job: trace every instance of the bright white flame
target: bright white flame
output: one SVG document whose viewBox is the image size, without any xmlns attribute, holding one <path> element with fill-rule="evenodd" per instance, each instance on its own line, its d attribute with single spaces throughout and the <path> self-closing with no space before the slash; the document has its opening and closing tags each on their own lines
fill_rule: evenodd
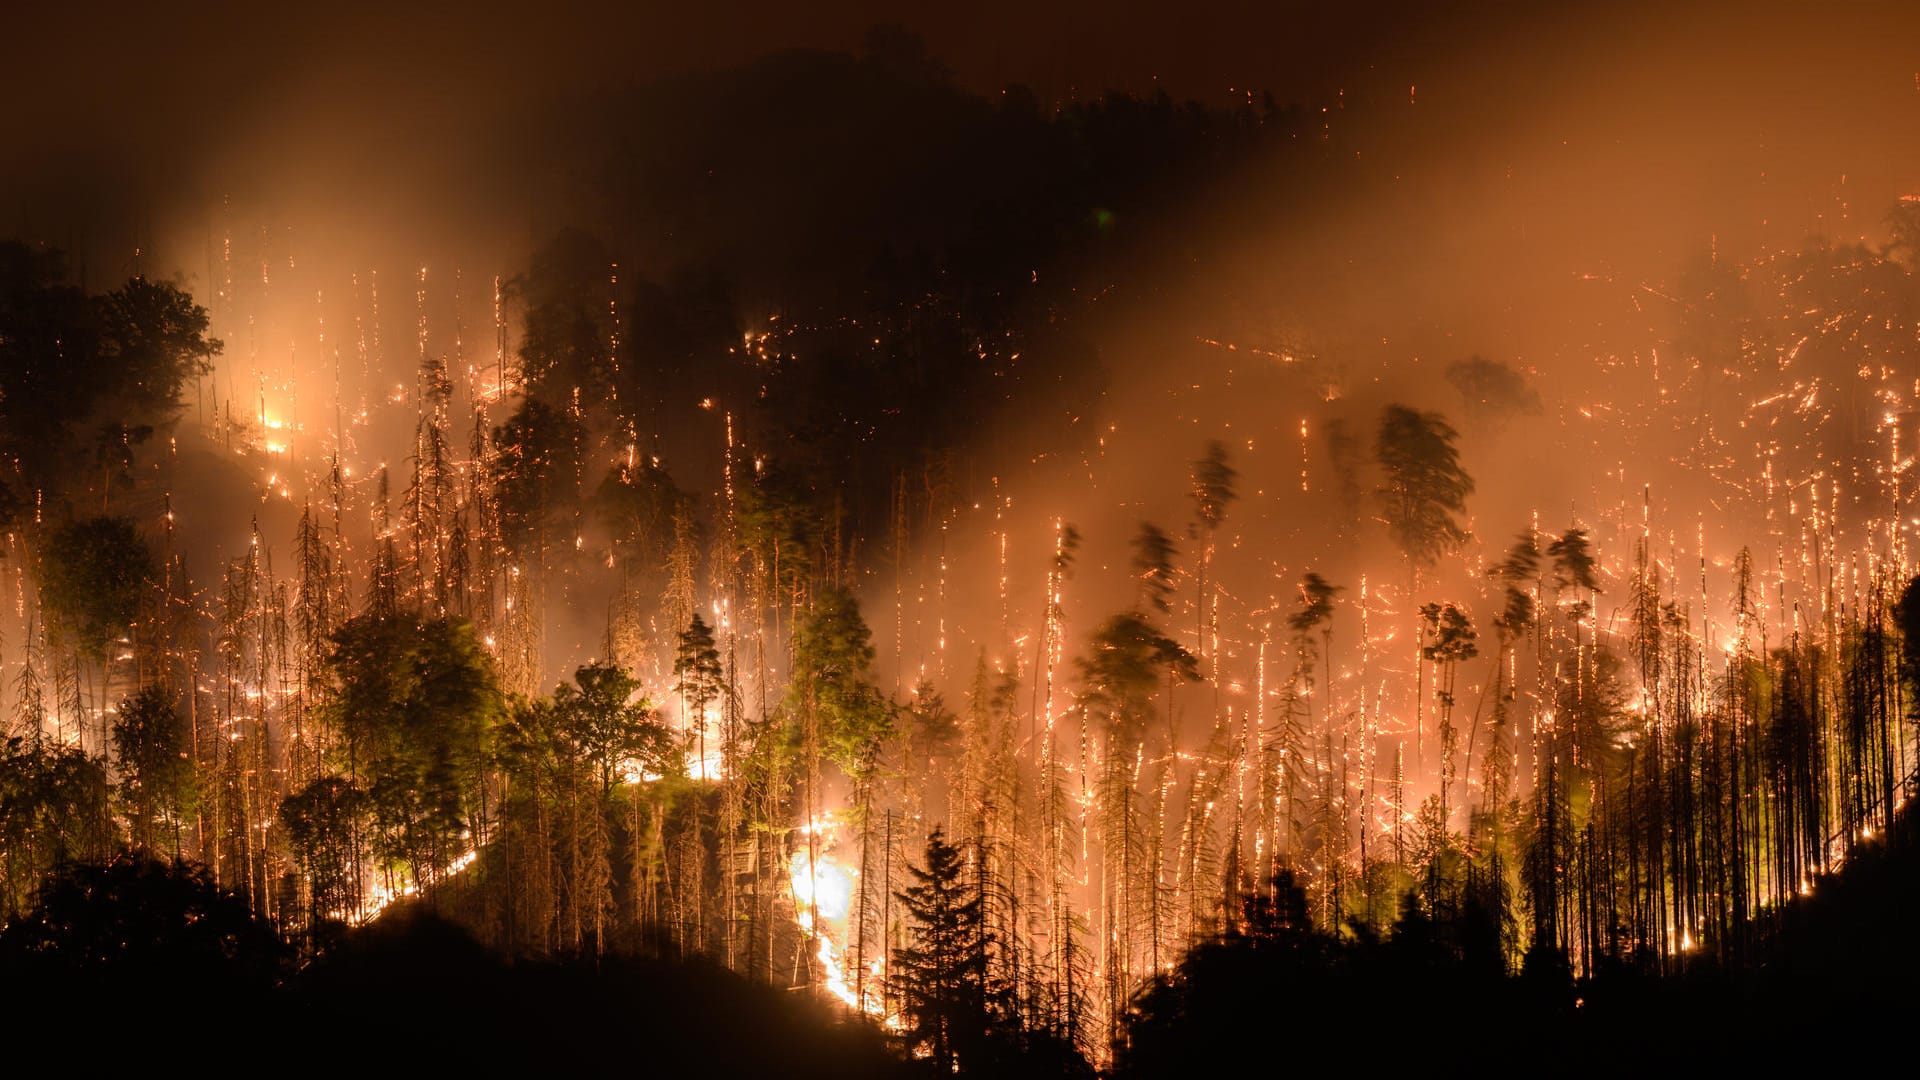
<svg viewBox="0 0 1920 1080">
<path fill-rule="evenodd" d="M 812 922 L 810 917 L 816 908 L 821 919 L 837 921 L 845 918 L 849 911 L 856 871 L 839 865 L 831 856 L 820 854 L 817 864 L 811 863 L 807 850 L 803 848 L 794 853 L 790 863 L 790 874 L 796 903 L 804 922 Z"/>
</svg>

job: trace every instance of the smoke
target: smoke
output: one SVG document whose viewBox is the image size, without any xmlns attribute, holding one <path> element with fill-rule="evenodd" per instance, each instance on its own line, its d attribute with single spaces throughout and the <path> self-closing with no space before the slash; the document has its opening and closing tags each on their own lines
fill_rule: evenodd
<svg viewBox="0 0 1920 1080">
<path fill-rule="evenodd" d="M 935 13 L 909 23 L 954 81 L 921 90 L 894 126 L 842 115 L 831 87 L 780 114 L 781 94 L 865 48 L 880 5 L 845 4 L 812 13 L 581 9 L 552 15 L 491 4 L 401 15 L 348 4 L 289 18 L 236 6 L 181 13 L 132 8 L 81 29 L 78 15 L 39 10 L 13 40 L 9 79 L 38 103 L 8 134 L 0 219 L 20 235 L 74 249 L 95 286 L 136 271 L 178 278 L 212 308 L 227 354 L 187 408 L 196 423 L 248 422 L 260 474 L 234 483 L 179 465 L 182 530 L 211 529 L 208 549 L 235 551 L 235 505 L 284 537 L 332 465 L 313 449 L 329 431 L 351 445 L 357 512 L 367 518 L 380 465 L 402 486 L 413 432 L 415 371 L 422 353 L 445 358 L 466 398 L 450 434 L 462 446 L 490 369 L 519 345 L 516 325 L 496 332 L 493 289 L 564 225 L 603 232 L 626 273 L 664 277 L 683 264 L 709 265 L 735 283 L 744 321 L 816 303 L 822 278 L 857 291 L 872 235 L 905 218 L 847 216 L 846 205 L 912 204 L 925 170 L 952 165 L 909 136 L 917 118 L 937 134 L 962 126 L 1011 82 L 1031 86 L 1040 111 L 1110 86 L 1260 108 L 1270 87 L 1290 137 L 1207 184 L 1194 203 L 1116 217 L 1106 287 L 1062 312 L 1098 352 L 1108 389 L 1063 446 L 1047 408 L 975 450 L 994 466 L 955 479 L 955 517 L 919 528 L 897 620 L 870 609 L 885 666 L 963 673 L 978 649 L 1009 663 L 1037 616 L 1054 521 L 1072 521 L 1089 540 L 1067 603 L 1077 632 L 1130 602 L 1125 546 L 1144 519 L 1169 529 L 1192 570 L 1187 467 L 1212 438 L 1232 448 L 1243 497 L 1229 513 L 1216 563 L 1240 613 L 1283 606 L 1307 569 L 1348 585 L 1397 561 L 1370 520 L 1372 475 L 1346 476 L 1329 436 L 1367 452 L 1380 408 L 1393 401 L 1446 412 L 1460 424 L 1478 537 L 1587 523 L 1628 489 L 1685 504 L 1696 480 L 1665 463 L 1684 454 L 1686 433 L 1651 433 L 1631 452 L 1562 438 L 1584 409 L 1630 410 L 1605 389 L 1652 364 L 1684 314 L 1666 299 L 1691 267 L 1748 263 L 1800 247 L 1808 235 L 1881 242 L 1883 210 L 1920 178 L 1920 149 L 1890 136 L 1911 126 L 1920 88 L 1903 48 L 1912 16 L 1895 8 L 1713 5 L 1675 13 L 1658 4 L 1525 13 L 1510 5 L 1381 5 L 1347 16 L 1303 4 L 1226 9 L 1170 32 L 1158 12 L 1111 5 L 996 6 L 976 23 Z M 1473 354 L 1525 373 L 1543 411 L 1480 425 L 1444 373 Z M 717 489 L 713 452 L 668 466 L 691 491 Z M 595 651 L 598 614 L 578 612 L 565 649 Z M 860 583 L 871 609 L 885 606 L 892 582 L 878 569 Z M 286 452 L 266 450 L 265 423 L 290 425 Z M 1012 160 L 968 164 L 986 176 L 1020 176 Z M 1592 477 L 1618 477 L 1602 499 Z"/>
</svg>

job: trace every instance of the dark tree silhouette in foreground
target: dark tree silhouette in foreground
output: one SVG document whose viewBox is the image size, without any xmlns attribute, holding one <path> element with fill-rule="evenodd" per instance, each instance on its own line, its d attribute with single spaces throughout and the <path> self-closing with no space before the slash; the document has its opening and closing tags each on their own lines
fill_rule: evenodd
<svg viewBox="0 0 1920 1080">
<path fill-rule="evenodd" d="M 938 1076 L 967 1075 L 989 1077 L 1092 1076 L 1091 1069 L 1075 1048 L 1050 1030 L 1022 1028 L 1011 988 L 995 975 L 991 962 L 993 940 L 984 916 L 983 897 L 960 849 L 946 842 L 943 830 L 936 828 L 928 838 L 925 868 L 908 867 L 915 884 L 897 894 L 912 925 L 909 945 L 892 953 L 892 985 L 901 1009 L 903 1043 Z"/>
<path fill-rule="evenodd" d="M 915 884 L 897 894 L 913 923 L 910 946 L 896 951 L 892 961 L 894 986 L 904 1019 L 903 1038 L 911 1050 L 927 1055 L 940 1075 L 948 1075 L 983 1042 L 994 1018 L 990 1010 L 994 993 L 989 984 L 988 953 L 981 897 L 966 878 L 961 850 L 945 842 L 943 831 L 936 828 L 926 843 L 926 867 L 908 867 Z"/>
<path fill-rule="evenodd" d="M 15 993 L 29 991 L 46 999 L 78 1003 L 65 994 L 84 990 L 87 998 L 122 1008 L 146 995 L 210 995 L 227 1000 L 268 992 L 280 976 L 284 949 L 270 924 L 255 918 L 243 896 L 219 888 L 204 868 L 128 854 L 99 865 L 76 864 L 52 876 L 41 891 L 38 906 L 0 931 L 0 969 L 10 976 L 1 981 Z"/>
</svg>

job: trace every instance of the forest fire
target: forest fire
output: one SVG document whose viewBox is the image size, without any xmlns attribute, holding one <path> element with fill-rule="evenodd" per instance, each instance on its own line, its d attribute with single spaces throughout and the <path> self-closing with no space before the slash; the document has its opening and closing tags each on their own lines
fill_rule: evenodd
<svg viewBox="0 0 1920 1080">
<path fill-rule="evenodd" d="M 1508 1022 L 1557 1054 L 1602 1032 L 1677 1039 L 1668 1015 L 1735 1017 L 1734 999 L 1789 1003 L 1729 1023 L 1784 1030 L 1802 995 L 1851 1018 L 1862 996 L 1795 979 L 1854 916 L 1893 943 L 1920 768 L 1920 513 L 1912 480 L 1920 380 L 1920 160 L 1852 119 L 1835 135 L 1776 100 L 1758 147 L 1734 134 L 1760 107 L 1701 97 L 1689 127 L 1617 72 L 1749 72 L 1785 36 L 1596 60 L 1573 15 L 1459 16 L 1499 64 L 1362 50 L 1290 108 L 1245 91 L 1176 106 L 1167 94 L 970 86 L 907 34 L 573 93 L 566 108 L 495 97 L 474 158 L 517 163 L 458 197 L 430 151 L 425 198 L 370 199 L 364 157 L 299 150 L 325 200 L 283 173 L 276 197 L 217 154 L 202 163 L 213 198 L 171 199 L 157 238 L 26 221 L 0 266 L 0 987 L 66 955 L 122 957 L 178 928 L 217 928 L 222 972 L 257 937 L 266 988 L 322 994 L 390 934 L 414 933 L 481 998 L 510 986 L 714 976 L 733 989 L 691 1003 L 870 1038 L 904 1068 L 943 1075 L 1208 1075 L 1279 1025 L 1299 1044 L 1506 1045 Z M 62 953 L 61 889 L 97 908 L 121 890 L 186 910 Z M 1780 81 L 1907 118 L 1920 106 L 1815 55 Z M 1520 74 L 1506 35 L 1564 50 L 1570 87 Z M 1857 33 L 1863 78 L 1911 74 Z M 675 1040 L 719 1052 L 757 1039 L 688 1029 Z M 506 153 L 502 129 L 540 135 Z"/>
<path fill-rule="evenodd" d="M 816 863 L 804 850 L 797 850 L 791 858 L 791 885 L 801 921 L 810 922 L 815 915 L 835 923 L 843 923 L 848 913 L 853 892 L 853 873 L 829 856 L 822 855 Z"/>
</svg>

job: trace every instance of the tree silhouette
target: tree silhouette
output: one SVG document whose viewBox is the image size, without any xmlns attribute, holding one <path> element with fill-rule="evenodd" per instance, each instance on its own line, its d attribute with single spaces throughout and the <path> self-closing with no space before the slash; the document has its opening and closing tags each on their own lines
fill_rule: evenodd
<svg viewBox="0 0 1920 1080">
<path fill-rule="evenodd" d="M 509 553 L 520 558 L 536 556 L 543 550 L 548 526 L 579 498 L 575 477 L 579 463 L 581 427 L 574 417 L 535 398 L 527 398 L 507 421 L 492 430 L 491 488 L 500 522 L 500 532 Z"/>
<path fill-rule="evenodd" d="M 1237 497 L 1234 485 L 1238 475 L 1229 462 L 1229 454 L 1223 442 L 1210 441 L 1202 457 L 1193 463 L 1191 474 L 1191 493 L 1203 538 L 1203 543 L 1196 585 L 1197 596 L 1196 615 L 1197 622 L 1196 649 L 1203 659 L 1207 653 L 1213 602 L 1207 587 L 1218 531 L 1225 518 L 1227 508 Z"/>
<path fill-rule="evenodd" d="M 1169 610 L 1169 601 L 1174 589 L 1172 562 L 1178 551 L 1172 540 L 1159 526 L 1143 521 L 1133 543 L 1132 569 L 1139 582 L 1139 611 L 1166 614 Z"/>
<path fill-rule="evenodd" d="M 989 940 L 984 921 L 982 897 L 970 882 L 961 850 L 945 842 L 944 831 L 936 826 L 926 842 L 924 867 L 908 865 L 914 884 L 896 894 L 910 922 L 910 943 L 892 954 L 891 969 L 892 988 L 900 1004 L 903 1025 L 901 1037 L 911 1051 L 928 1057 L 941 1077 L 972 1067 L 1000 1011 L 1000 990 L 989 979 Z"/>
<path fill-rule="evenodd" d="M 683 725 L 696 727 L 699 742 L 698 751 L 704 768 L 705 756 L 706 710 L 726 693 L 721 660 L 712 631 L 699 613 L 695 612 L 688 627 L 678 635 L 673 668 L 675 691 L 681 697 Z"/>
<path fill-rule="evenodd" d="M 0 742 L 0 911 L 12 916 L 27 907 L 45 876 L 57 867 L 73 862 L 104 859 L 117 840 L 108 804 L 109 784 L 104 762 L 75 748 L 62 746 L 36 733 Z"/>
<path fill-rule="evenodd" d="M 1597 591 L 1596 562 L 1585 530 L 1575 528 L 1568 530 L 1548 545 L 1548 553 L 1554 564 L 1556 585 L 1562 589 L 1572 589 L 1583 592 Z"/>
<path fill-rule="evenodd" d="M 1920 267 L 1920 198 L 1909 194 L 1896 202 L 1887 213 L 1886 218 L 1890 239 L 1887 249 L 1888 254 L 1902 256 L 1909 267 Z"/>
<path fill-rule="evenodd" d="M 1439 413 L 1421 412 L 1396 403 L 1384 409 L 1376 441 L 1376 453 L 1385 473 L 1383 485 L 1375 491 L 1391 535 L 1407 560 L 1409 571 L 1409 598 L 1417 593 L 1420 573 L 1464 542 L 1468 533 L 1455 517 L 1465 510 L 1465 498 L 1475 490 L 1473 481 L 1459 464 L 1454 430 Z M 1415 661 L 1415 769 L 1424 770 L 1427 764 L 1424 628 L 1417 628 Z"/>
<path fill-rule="evenodd" d="M 1476 356 L 1447 365 L 1445 378 L 1460 395 L 1465 413 L 1470 422 L 1498 423 L 1513 415 L 1539 412 L 1541 408 L 1540 394 L 1527 381 L 1524 375 L 1506 364 Z"/>
<path fill-rule="evenodd" d="M 310 935 L 321 936 L 327 924 L 344 922 L 359 913 L 359 838 L 367 813 L 367 797 L 344 778 L 328 776 L 318 778 L 282 799 L 279 818 L 297 867 L 307 882 L 307 929 Z"/>
<path fill-rule="evenodd" d="M 172 285 L 134 277 L 112 292 L 89 296 L 69 282 L 65 257 L 58 251 L 0 242 L 0 451 L 17 464 L 27 487 L 59 496 L 89 455 L 72 453 L 74 445 L 107 450 L 91 457 L 104 464 L 123 457 L 136 443 L 173 418 L 184 383 L 210 371 L 209 359 L 221 351 L 221 342 L 207 337 L 208 313 Z"/>
<path fill-rule="evenodd" d="M 1465 499 L 1475 491 L 1474 482 L 1459 464 L 1455 431 L 1438 412 L 1421 412 L 1397 403 L 1384 409 L 1376 442 L 1376 454 L 1385 472 L 1384 483 L 1376 492 L 1391 533 L 1416 575 L 1421 569 L 1432 566 L 1466 539 L 1467 533 L 1455 516 L 1465 512 Z"/>
<path fill-rule="evenodd" d="M 506 284 L 505 293 L 524 307 L 524 332 L 519 352 L 530 395 L 562 406 L 576 389 L 589 400 L 608 401 L 613 390 L 617 359 L 612 353 L 615 328 L 609 305 L 614 260 L 600 241 L 585 232 L 567 229 L 534 251 L 527 271 Z"/>
<path fill-rule="evenodd" d="M 17 987 L 31 985 L 40 993 L 60 998 L 82 992 L 113 1003 L 154 1002 L 156 994 L 223 1006 L 272 989 L 280 973 L 283 949 L 271 926 L 255 917 L 243 896 L 219 888 L 204 869 L 128 854 L 99 865 L 72 865 L 48 880 L 34 909 L 0 931 L 0 969 Z"/>
<path fill-rule="evenodd" d="M 1455 692 L 1458 663 L 1478 655 L 1477 633 L 1466 614 L 1451 603 L 1423 605 L 1420 612 L 1425 628 L 1422 658 L 1438 667 L 1436 694 L 1440 705 L 1439 732 L 1441 740 L 1442 768 L 1439 814 L 1442 829 L 1446 826 L 1450 811 L 1448 799 L 1454 776 L 1457 734 L 1451 721 L 1456 702 Z"/>
<path fill-rule="evenodd" d="M 1117 745 L 1130 745 L 1144 735 L 1151 699 L 1165 677 L 1186 683 L 1200 678 L 1193 655 L 1140 614 L 1129 612 L 1111 616 L 1096 630 L 1088 656 L 1079 662 L 1085 687 L 1082 703 L 1093 715 L 1104 718 Z"/>
</svg>

